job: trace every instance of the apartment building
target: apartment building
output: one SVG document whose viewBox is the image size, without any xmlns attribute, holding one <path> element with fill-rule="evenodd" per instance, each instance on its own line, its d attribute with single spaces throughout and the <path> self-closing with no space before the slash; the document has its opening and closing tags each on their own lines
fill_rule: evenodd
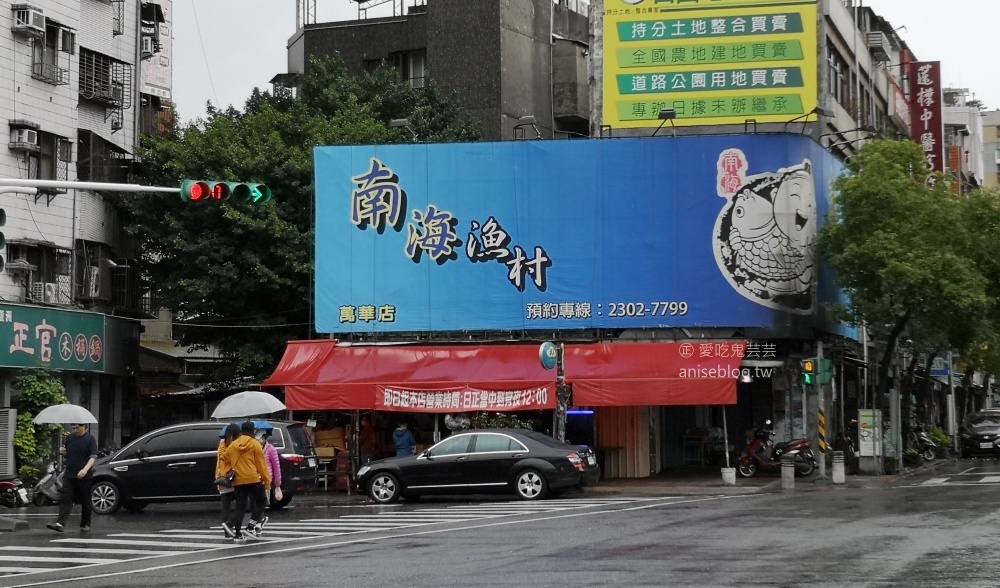
<svg viewBox="0 0 1000 588">
<path fill-rule="evenodd" d="M 6 179 L 64 182 L 128 183 L 139 135 L 164 129 L 170 97 L 170 0 L 151 2 L 135 0 L 35 0 L 0 3 L 0 52 L 9 57 L 0 61 L 0 121 L 5 124 L 8 141 L 0 141 L 0 188 Z M 123 425 L 128 429 L 129 407 L 137 392 L 140 320 L 148 315 L 136 266 L 139 250 L 125 235 L 116 206 L 116 193 L 50 183 L 35 190 L 2 190 L 0 204 L 7 216 L 0 282 L 0 345 L 9 351 L 0 362 L 0 407 L 15 404 L 10 382 L 19 369 L 46 369 L 63 379 L 70 401 L 90 409 L 100 421 L 93 429 L 102 446 L 120 443 Z"/>
</svg>

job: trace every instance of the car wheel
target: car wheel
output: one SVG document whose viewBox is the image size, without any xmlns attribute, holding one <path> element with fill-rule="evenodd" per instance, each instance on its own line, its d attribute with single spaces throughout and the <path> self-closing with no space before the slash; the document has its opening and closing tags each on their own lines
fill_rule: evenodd
<svg viewBox="0 0 1000 588">
<path fill-rule="evenodd" d="M 143 501 L 131 501 L 126 503 L 123 503 L 122 507 L 130 513 L 138 513 L 145 509 L 148 505 L 148 503 Z"/>
<path fill-rule="evenodd" d="M 394 475 L 385 472 L 381 472 L 372 476 L 368 486 L 368 495 L 376 502 L 382 504 L 387 504 L 395 502 L 400 498 L 401 492 L 400 484 Z"/>
<path fill-rule="evenodd" d="M 547 491 L 547 483 L 542 475 L 538 471 L 531 469 L 523 471 L 517 475 L 515 482 L 515 489 L 518 496 L 525 500 L 539 500 L 545 498 Z"/>
<path fill-rule="evenodd" d="M 92 487 L 91 494 L 92 503 L 94 512 L 101 515 L 110 515 L 117 511 L 122 505 L 122 496 L 119 487 L 114 483 L 108 480 L 101 480 L 94 483 Z"/>
</svg>

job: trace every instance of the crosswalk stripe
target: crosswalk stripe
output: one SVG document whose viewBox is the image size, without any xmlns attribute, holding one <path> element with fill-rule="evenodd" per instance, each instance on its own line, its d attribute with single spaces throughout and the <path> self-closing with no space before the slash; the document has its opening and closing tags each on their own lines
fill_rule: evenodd
<svg viewBox="0 0 1000 588">
<path fill-rule="evenodd" d="M 149 550 L 118 548 L 91 548 L 76 546 L 46 547 L 47 546 L 2 546 L 0 551 L 9 552 L 17 552 L 26 551 L 34 553 L 47 551 L 54 552 L 71 552 L 75 554 L 85 554 L 89 553 L 100 554 L 110 554 L 131 555 L 135 554 L 150 555 L 158 555 L 179 553 L 175 551 L 159 550 Z"/>
<path fill-rule="evenodd" d="M 113 533 L 108 535 L 108 537 L 125 537 L 148 538 L 153 539 L 165 537 L 162 533 Z M 171 537 L 190 539 L 217 539 L 221 542 L 226 541 L 226 538 L 220 534 L 216 534 L 215 536 L 209 536 L 206 534 L 172 534 Z"/>
<path fill-rule="evenodd" d="M 177 529 L 167 529 L 159 532 L 172 537 L 177 536 L 191 536 L 197 538 L 216 538 L 220 537 L 222 532 L 221 527 L 214 529 L 206 529 L 202 530 L 198 529 L 187 530 Z M 274 534 L 279 535 L 300 536 L 319 536 L 319 533 L 308 531 L 293 531 L 272 529 L 270 524 L 265 529 L 264 533 L 268 535 Z"/>
<path fill-rule="evenodd" d="M 32 573 L 54 571 L 66 568 L 46 568 L 24 567 L 4 567 L 0 566 L 0 573 L 7 574 L 17 574 Z"/>
<path fill-rule="evenodd" d="M 1000 482 L 1000 476 L 986 476 L 979 480 L 980 483 L 996 483 Z"/>
<path fill-rule="evenodd" d="M 923 482 L 921 485 L 929 486 L 932 485 L 939 485 L 947 481 L 950 478 L 932 478 Z"/>
<path fill-rule="evenodd" d="M 147 541 L 127 539 L 93 539 L 95 538 L 81 539 L 68 538 L 66 539 L 56 539 L 52 542 L 65 543 L 104 545 L 141 545 L 158 546 L 175 547 L 179 549 L 213 549 L 225 546 L 224 544 L 175 542 L 171 541 Z"/>
<path fill-rule="evenodd" d="M 120 559 L 102 558 L 55 557 L 19 555 L 0 555 L 0 561 L 33 562 L 78 563 L 88 564 L 103 563 L 118 563 L 125 560 Z"/>
</svg>

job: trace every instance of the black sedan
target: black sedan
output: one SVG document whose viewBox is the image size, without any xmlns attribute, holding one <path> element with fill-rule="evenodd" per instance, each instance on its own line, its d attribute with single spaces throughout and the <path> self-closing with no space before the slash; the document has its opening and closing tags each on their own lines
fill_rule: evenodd
<svg viewBox="0 0 1000 588">
<path fill-rule="evenodd" d="M 1000 410 L 991 409 L 968 414 L 960 430 L 961 453 L 963 457 L 969 457 L 973 455 L 1000 455 Z"/>
<path fill-rule="evenodd" d="M 375 501 L 383 504 L 395 502 L 401 497 L 414 498 L 427 494 L 462 494 L 513 493 L 525 500 L 541 499 L 568 488 L 594 484 L 600 478 L 600 470 L 593 451 L 589 447 L 566 444 L 534 431 L 515 429 L 477 429 L 454 434 L 419 454 L 380 460 L 362 467 L 357 476 L 358 492 L 367 494 Z"/>
</svg>

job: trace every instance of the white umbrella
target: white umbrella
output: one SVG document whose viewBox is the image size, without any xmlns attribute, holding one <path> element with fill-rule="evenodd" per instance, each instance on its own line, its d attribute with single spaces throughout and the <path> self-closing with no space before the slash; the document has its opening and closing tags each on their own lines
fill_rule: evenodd
<svg viewBox="0 0 1000 588">
<path fill-rule="evenodd" d="M 77 423 L 86 424 L 94 424 L 98 422 L 92 413 L 83 407 L 71 404 L 60 404 L 47 407 L 41 411 L 34 417 L 33 422 L 37 424 L 73 424 Z"/>
<path fill-rule="evenodd" d="M 222 400 L 212 414 L 212 418 L 224 418 L 243 417 L 271 413 L 286 409 L 285 404 L 270 394 L 262 391 L 243 391 L 228 397 Z"/>
</svg>

